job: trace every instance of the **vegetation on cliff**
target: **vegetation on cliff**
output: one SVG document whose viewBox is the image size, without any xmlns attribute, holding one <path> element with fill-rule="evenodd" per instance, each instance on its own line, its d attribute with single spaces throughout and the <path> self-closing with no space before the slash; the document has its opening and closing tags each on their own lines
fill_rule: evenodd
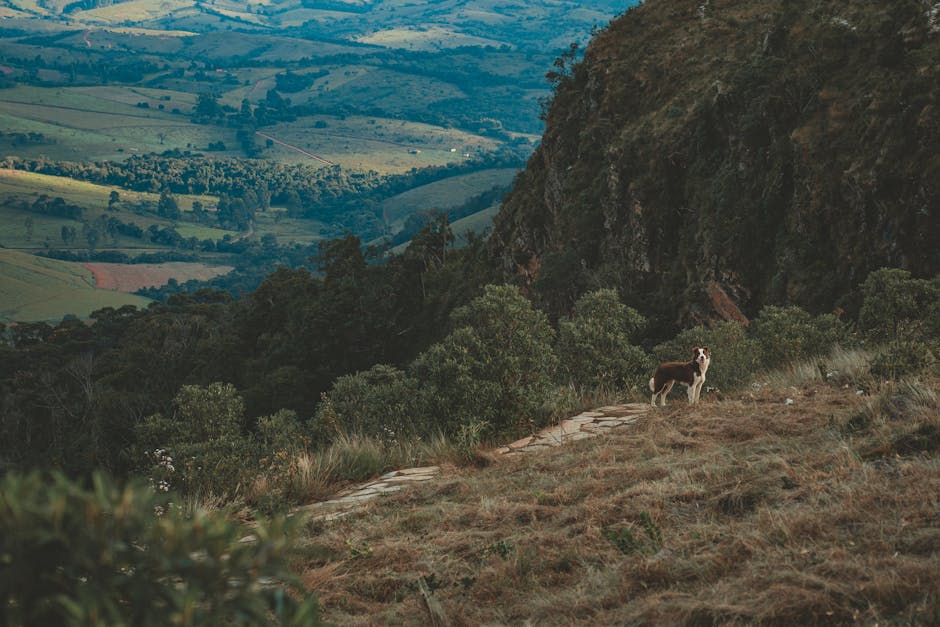
<svg viewBox="0 0 940 627">
<path fill-rule="evenodd" d="M 520 274 L 552 311 L 566 311 L 581 292 L 598 285 L 617 287 L 665 335 L 678 324 L 705 320 L 724 308 L 723 317 L 736 317 L 735 306 L 749 316 L 766 304 L 795 304 L 819 313 L 839 306 L 851 312 L 858 307 L 857 287 L 869 271 L 883 266 L 904 267 L 919 277 L 932 276 L 940 267 L 940 200 L 938 147 L 940 139 L 940 29 L 928 3 L 912 0 L 891 3 L 760 0 L 672 1 L 651 0 L 621 16 L 596 35 L 580 63 L 561 57 L 552 76 L 557 84 L 543 140 L 497 218 L 491 246 L 509 272 Z"/>
</svg>

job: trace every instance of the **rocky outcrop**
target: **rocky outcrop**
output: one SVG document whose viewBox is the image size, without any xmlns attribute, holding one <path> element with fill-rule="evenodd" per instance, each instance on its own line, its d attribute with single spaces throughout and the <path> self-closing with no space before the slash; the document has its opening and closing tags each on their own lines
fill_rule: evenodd
<svg viewBox="0 0 940 627">
<path fill-rule="evenodd" d="M 940 269 L 940 36 L 931 26 L 930 5 L 919 0 L 879 3 L 858 0 L 836 3 L 819 0 L 650 0 L 620 17 L 593 39 L 582 62 L 570 69 L 558 83 L 543 140 L 497 217 L 490 244 L 508 274 L 515 274 L 556 312 L 564 312 L 582 291 L 600 284 L 619 287 L 630 303 L 662 324 L 685 324 L 710 317 L 743 318 L 766 304 L 797 304 L 818 312 L 840 306 L 852 310 L 853 291 L 870 270 L 884 266 L 904 267 L 917 275 L 932 275 Z"/>
</svg>

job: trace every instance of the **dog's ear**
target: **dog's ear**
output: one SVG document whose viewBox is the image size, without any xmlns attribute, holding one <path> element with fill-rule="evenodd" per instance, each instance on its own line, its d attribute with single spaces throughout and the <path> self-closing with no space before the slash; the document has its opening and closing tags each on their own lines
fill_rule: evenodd
<svg viewBox="0 0 940 627">
<path fill-rule="evenodd" d="M 702 347 L 702 351 L 703 350 L 705 354 L 710 356 L 710 351 L 708 347 Z"/>
</svg>

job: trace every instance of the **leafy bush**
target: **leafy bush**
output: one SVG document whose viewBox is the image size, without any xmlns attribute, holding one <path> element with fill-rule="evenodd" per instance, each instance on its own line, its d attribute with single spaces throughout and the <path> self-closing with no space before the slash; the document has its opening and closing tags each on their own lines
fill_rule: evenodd
<svg viewBox="0 0 940 627">
<path fill-rule="evenodd" d="M 206 387 L 187 385 L 182 387 L 174 400 L 177 409 L 170 418 L 158 413 L 146 418 L 139 428 L 140 441 L 155 464 L 150 470 L 158 474 L 166 489 L 173 487 L 191 494 L 235 495 L 250 478 L 250 473 L 256 469 L 259 453 L 257 442 L 245 431 L 245 408 L 241 398 L 232 384 L 214 383 Z M 162 458 L 169 456 L 169 464 Z"/>
<path fill-rule="evenodd" d="M 364 372 L 339 377 L 325 397 L 318 411 L 318 422 L 323 424 L 334 423 L 342 432 L 375 437 L 388 441 L 427 434 L 430 430 L 419 382 L 393 366 L 377 365 Z"/>
<path fill-rule="evenodd" d="M 872 361 L 871 370 L 872 375 L 886 379 L 897 379 L 906 375 L 919 373 L 936 363 L 936 357 L 925 342 L 908 341 L 906 342 L 893 342 L 889 344 L 876 354 Z"/>
<path fill-rule="evenodd" d="M 739 323 L 729 321 L 716 324 L 710 327 L 700 326 L 680 332 L 675 338 L 655 347 L 653 351 L 660 361 L 687 361 L 691 359 L 691 349 L 695 346 L 710 348 L 712 362 L 706 374 L 706 387 L 716 387 L 722 390 L 731 390 L 745 385 L 759 366 L 760 348 L 757 342 L 747 337 L 744 326 Z"/>
<path fill-rule="evenodd" d="M 926 336 L 933 338 L 940 336 L 940 276 L 930 281 L 910 278 L 910 273 L 904 270 L 884 268 L 869 274 L 862 286 L 863 301 L 859 316 L 859 329 L 870 339 L 877 341 L 889 341 L 897 339 L 921 340 Z"/>
<path fill-rule="evenodd" d="M 790 363 L 830 352 L 836 344 L 843 342 L 848 336 L 845 327 L 838 317 L 832 314 L 825 314 L 814 317 L 797 306 L 788 307 L 766 306 L 759 313 L 750 326 L 750 333 L 760 347 L 764 365 L 770 367 Z"/>
<path fill-rule="evenodd" d="M 411 366 L 410 374 L 424 383 L 427 406 L 436 418 L 441 429 L 450 434 L 458 433 L 462 426 L 483 422 L 490 432 L 515 433 L 539 424 L 547 417 L 553 390 L 552 380 L 557 366 L 557 359 L 552 349 L 553 332 L 544 313 L 536 310 L 514 287 L 489 285 L 482 296 L 451 314 L 455 329 L 442 341 L 421 354 Z M 481 429 L 478 423 L 471 429 L 478 434 Z"/>
<path fill-rule="evenodd" d="M 583 388 L 612 390 L 626 385 L 635 388 L 648 376 L 651 360 L 640 347 L 631 344 L 631 340 L 646 324 L 645 319 L 635 310 L 621 303 L 616 291 L 611 289 L 601 289 L 584 295 L 577 301 L 571 318 L 560 321 L 556 351 L 560 361 L 560 372 L 563 379 Z"/>
<path fill-rule="evenodd" d="M 120 487 L 99 473 L 93 477 L 91 489 L 85 490 L 58 473 L 46 479 L 37 473 L 23 475 L 8 473 L 0 481 L 0 611 L 5 625 L 184 625 L 257 624 L 318 625 L 317 604 L 288 570 L 294 529 L 284 517 L 261 522 L 252 530 L 256 542 L 239 542 L 247 531 L 233 520 L 199 511 L 187 517 L 147 486 L 133 483 Z"/>
</svg>

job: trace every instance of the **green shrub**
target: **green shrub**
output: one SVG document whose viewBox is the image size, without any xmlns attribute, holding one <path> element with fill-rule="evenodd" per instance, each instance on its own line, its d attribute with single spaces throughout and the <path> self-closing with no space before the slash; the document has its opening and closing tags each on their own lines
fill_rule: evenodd
<svg viewBox="0 0 940 627">
<path fill-rule="evenodd" d="M 316 602 L 288 570 L 296 524 L 279 517 L 254 527 L 255 542 L 240 542 L 247 530 L 223 516 L 198 511 L 189 518 L 167 502 L 166 497 L 137 482 L 121 487 L 99 474 L 93 477 L 91 489 L 85 490 L 58 473 L 46 479 L 37 473 L 22 475 L 10 472 L 0 480 L 0 604 L 4 625 L 256 625 L 260 624 L 319 625 Z"/>
<path fill-rule="evenodd" d="M 847 334 L 845 327 L 838 317 L 832 314 L 825 314 L 814 317 L 798 307 L 765 306 L 749 327 L 750 334 L 759 345 L 764 366 L 771 367 L 794 362 L 818 355 L 829 353 L 836 345 L 845 341 Z"/>
<path fill-rule="evenodd" d="M 755 341 L 747 337 L 744 326 L 739 323 L 730 321 L 718 323 L 710 327 L 700 326 L 683 331 L 671 340 L 655 347 L 653 351 L 660 361 L 687 361 L 691 359 L 691 349 L 695 346 L 709 347 L 712 360 L 706 376 L 706 387 L 715 387 L 726 391 L 741 387 L 747 384 L 759 365 L 760 347 Z"/>
<path fill-rule="evenodd" d="M 862 286 L 863 301 L 859 316 L 859 329 L 870 339 L 875 341 L 912 340 L 922 340 L 927 337 L 936 339 L 940 334 L 940 277 L 930 281 L 910 278 L 910 273 L 904 270 L 884 268 L 869 274 Z"/>
<path fill-rule="evenodd" d="M 393 441 L 427 434 L 431 430 L 418 381 L 395 367 L 386 365 L 377 365 L 364 372 L 338 377 L 319 408 L 317 420 L 322 424 L 332 423 L 343 432 L 379 438 L 386 441 Z"/>
<path fill-rule="evenodd" d="M 181 388 L 174 401 L 177 410 L 169 417 L 158 414 L 146 418 L 138 428 L 140 443 L 145 449 L 144 455 L 155 484 L 163 489 L 175 488 L 189 494 L 208 494 L 233 496 L 246 486 L 256 469 L 260 451 L 256 440 L 245 432 L 245 407 L 237 391 L 231 384 L 214 383 L 206 387 L 188 385 Z"/>
<path fill-rule="evenodd" d="M 422 353 L 411 366 L 410 374 L 422 382 L 427 406 L 442 430 L 449 434 L 459 433 L 461 426 L 484 422 L 488 432 L 517 433 L 541 424 L 548 418 L 553 396 L 553 379 L 558 363 L 552 348 L 553 332 L 544 313 L 536 310 L 513 286 L 490 286 L 485 287 L 484 295 L 454 312 L 452 319 L 455 329 L 442 341 Z M 480 425 L 476 424 L 472 430 L 480 433 Z"/>
<path fill-rule="evenodd" d="M 913 341 L 899 342 L 890 343 L 877 353 L 872 360 L 870 371 L 872 375 L 885 379 L 897 379 L 907 375 L 921 373 L 936 362 L 936 357 L 926 343 Z"/>
<path fill-rule="evenodd" d="M 563 381 L 582 388 L 612 390 L 624 387 L 637 388 L 648 376 L 652 361 L 641 348 L 632 344 L 631 339 L 646 325 L 646 320 L 635 310 L 621 303 L 615 289 L 602 289 L 584 295 L 577 301 L 572 317 L 560 321 L 556 350 L 560 364 L 559 370 Z"/>
</svg>

